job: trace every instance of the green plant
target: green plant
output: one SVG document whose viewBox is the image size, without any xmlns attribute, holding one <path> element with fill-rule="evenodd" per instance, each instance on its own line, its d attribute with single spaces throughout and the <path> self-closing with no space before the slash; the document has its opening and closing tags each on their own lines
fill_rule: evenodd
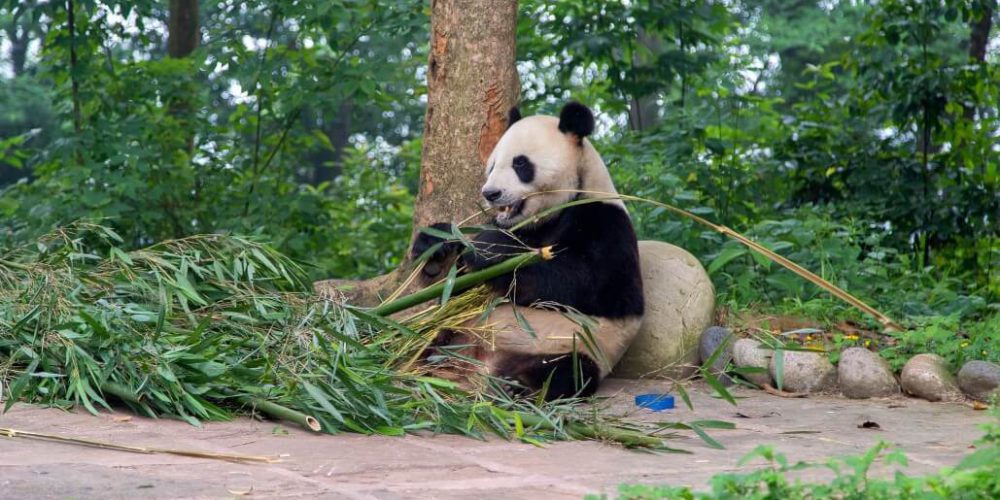
<svg viewBox="0 0 1000 500">
<path fill-rule="evenodd" d="M 1000 495 L 1000 426 L 995 422 L 985 426 L 986 435 L 978 442 L 977 450 L 964 458 L 956 467 L 944 469 L 938 473 L 926 476 L 908 476 L 899 470 L 890 477 L 871 477 L 871 468 L 877 462 L 902 468 L 907 465 L 907 459 L 901 451 L 891 449 L 885 442 L 880 442 L 862 455 L 830 460 L 823 466 L 835 475 L 829 482 L 806 482 L 789 478 L 793 473 L 821 466 L 802 462 L 790 463 L 785 456 L 766 445 L 759 446 L 741 459 L 738 465 L 745 465 L 755 459 L 762 459 L 767 463 L 766 467 L 747 473 L 726 473 L 713 476 L 708 491 L 700 491 L 687 487 L 679 487 L 633 484 L 620 486 L 617 497 L 631 500 L 648 499 L 804 499 L 824 498 L 869 499 L 921 498 L 930 499 L 992 499 Z M 993 411 L 1000 423 L 1000 413 L 995 407 Z"/>
</svg>

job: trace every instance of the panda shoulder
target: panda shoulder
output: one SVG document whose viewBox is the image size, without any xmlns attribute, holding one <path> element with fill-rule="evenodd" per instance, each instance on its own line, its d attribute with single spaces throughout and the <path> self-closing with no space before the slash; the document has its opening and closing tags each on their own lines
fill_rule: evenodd
<svg viewBox="0 0 1000 500">
<path fill-rule="evenodd" d="M 620 205 L 603 202 L 595 202 L 593 203 L 586 203 L 576 206 L 574 217 L 577 223 L 587 228 L 592 240 L 600 241 L 627 240 L 635 240 L 634 228 L 628 214 Z"/>
</svg>

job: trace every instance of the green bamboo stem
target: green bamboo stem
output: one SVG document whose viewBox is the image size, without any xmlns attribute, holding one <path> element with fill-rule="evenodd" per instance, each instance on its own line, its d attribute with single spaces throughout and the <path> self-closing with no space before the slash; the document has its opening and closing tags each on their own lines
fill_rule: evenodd
<svg viewBox="0 0 1000 500">
<path fill-rule="evenodd" d="M 512 271 L 522 266 L 531 265 L 544 260 L 551 260 L 554 256 L 550 246 L 530 252 L 519 254 L 495 265 L 473 272 L 456 277 L 451 287 L 454 293 L 462 291 Z M 448 285 L 447 281 L 443 281 L 414 293 L 383 304 L 369 311 L 372 315 L 381 316 L 387 316 L 433 299 L 439 297 Z"/>
<path fill-rule="evenodd" d="M 314 417 L 272 402 L 262 399 L 243 395 L 236 397 L 245 404 L 251 405 L 263 413 L 273 418 L 281 420 L 285 420 L 296 423 L 303 427 L 315 432 L 321 431 L 322 427 L 319 421 Z"/>
</svg>

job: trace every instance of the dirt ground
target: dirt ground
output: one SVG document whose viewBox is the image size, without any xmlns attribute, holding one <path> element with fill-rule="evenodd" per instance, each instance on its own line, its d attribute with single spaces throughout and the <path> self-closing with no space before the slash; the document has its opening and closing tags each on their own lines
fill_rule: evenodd
<svg viewBox="0 0 1000 500">
<path fill-rule="evenodd" d="M 713 474 L 750 468 L 737 466 L 739 459 L 760 444 L 772 444 L 792 460 L 823 462 L 829 457 L 861 453 L 881 439 L 900 446 L 910 458 L 909 473 L 928 473 L 958 462 L 981 433 L 976 424 L 988 422 L 990 415 L 958 404 L 931 403 L 907 398 L 859 401 L 824 396 L 789 400 L 746 389 L 737 389 L 738 408 L 714 397 L 701 385 L 690 388 L 695 411 L 681 408 L 659 414 L 633 408 L 631 395 L 670 388 L 662 382 L 610 380 L 602 392 L 612 396 L 612 409 L 642 420 L 656 421 L 725 420 L 736 424 L 737 430 L 710 431 L 727 449 L 710 449 L 697 436 L 682 434 L 670 444 L 693 454 L 658 454 L 630 451 L 614 446 L 590 442 L 551 443 L 543 448 L 497 439 L 482 441 L 452 436 L 409 436 L 402 438 L 311 434 L 293 426 L 245 419 L 196 427 L 177 421 L 127 417 L 127 413 L 93 415 L 19 405 L 0 417 L 0 426 L 133 445 L 274 456 L 281 456 L 279 464 L 243 464 L 181 456 L 135 454 L 66 444 L 0 437 L 0 498 L 231 498 L 239 496 L 262 498 L 579 498 L 588 493 L 614 493 L 621 482 L 704 486 Z M 864 421 L 877 422 L 879 430 L 858 428 Z M 828 476 L 822 469 L 804 472 L 804 476 Z"/>
</svg>

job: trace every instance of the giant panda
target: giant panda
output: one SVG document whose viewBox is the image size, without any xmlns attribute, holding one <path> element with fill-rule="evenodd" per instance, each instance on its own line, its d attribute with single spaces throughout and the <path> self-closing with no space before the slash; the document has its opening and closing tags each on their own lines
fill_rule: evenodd
<svg viewBox="0 0 1000 500">
<path fill-rule="evenodd" d="M 507 129 L 488 158 L 482 196 L 494 214 L 492 227 L 471 237 L 471 248 L 422 232 L 417 236 L 410 252 L 414 257 L 424 255 L 427 280 L 439 279 L 447 263 L 463 250 L 457 265 L 470 271 L 490 266 L 530 247 L 553 246 L 555 257 L 488 281 L 490 293 L 509 300 L 495 308 L 480 322 L 496 333 L 490 341 L 453 331 L 439 337 L 430 349 L 444 352 L 454 348 L 448 370 L 464 365 L 464 370 L 485 374 L 507 381 L 520 392 L 534 393 L 546 387 L 545 399 L 591 396 L 635 338 L 645 311 L 636 236 L 624 204 L 617 196 L 605 163 L 586 137 L 593 133 L 595 121 L 590 108 L 572 101 L 563 107 L 558 118 L 539 115 L 522 118 L 517 108 L 510 110 Z M 545 210 L 588 197 L 598 201 L 579 203 L 545 215 Z M 450 229 L 450 224 L 435 224 L 436 229 Z M 523 227 L 511 228 L 527 220 Z M 579 312 L 590 319 L 581 320 Z"/>
</svg>

